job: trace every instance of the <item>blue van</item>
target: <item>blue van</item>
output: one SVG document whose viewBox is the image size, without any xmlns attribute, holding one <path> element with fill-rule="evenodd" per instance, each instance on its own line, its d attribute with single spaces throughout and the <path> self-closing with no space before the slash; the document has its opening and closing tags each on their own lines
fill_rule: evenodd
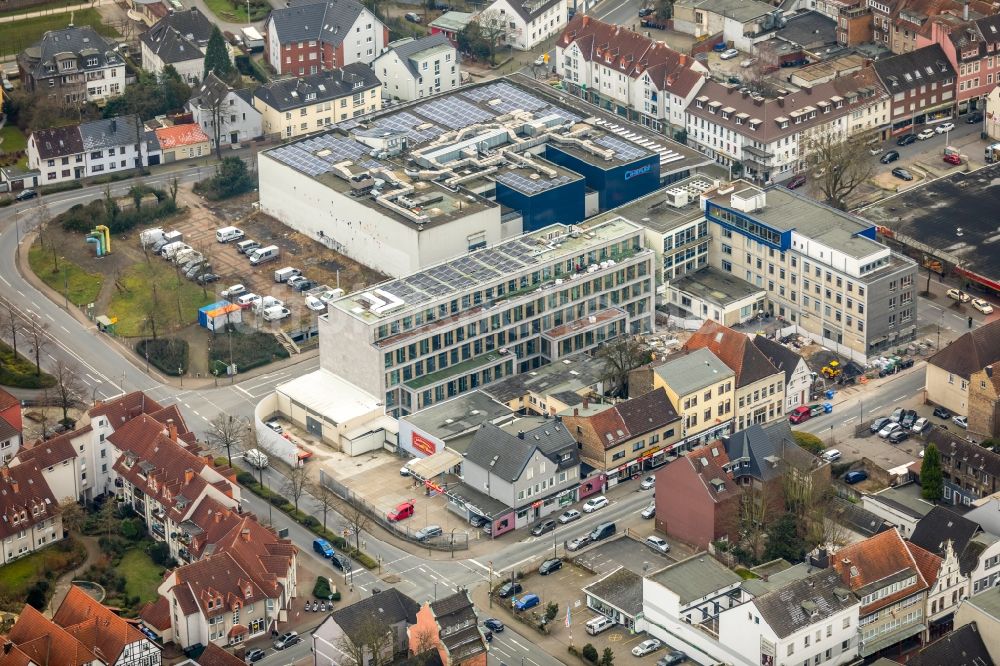
<svg viewBox="0 0 1000 666">
<path fill-rule="evenodd" d="M 848 484 L 855 484 L 865 480 L 868 478 L 868 472 L 861 470 L 848 472 L 844 477 L 844 481 Z"/>
<path fill-rule="evenodd" d="M 538 596 L 534 594 L 527 594 L 516 600 L 514 606 L 516 610 L 521 611 L 527 610 L 540 604 L 540 600 Z"/>
<path fill-rule="evenodd" d="M 332 546 L 327 540 L 319 538 L 313 541 L 313 548 L 315 552 L 321 555 L 325 558 L 331 558 L 336 554 Z"/>
</svg>

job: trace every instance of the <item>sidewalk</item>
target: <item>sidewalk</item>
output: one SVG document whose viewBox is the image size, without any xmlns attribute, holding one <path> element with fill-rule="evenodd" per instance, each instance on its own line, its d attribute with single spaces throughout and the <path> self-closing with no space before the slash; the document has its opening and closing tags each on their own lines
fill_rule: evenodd
<svg viewBox="0 0 1000 666">
<path fill-rule="evenodd" d="M 0 23 L 8 23 L 26 19 L 57 14 L 60 14 L 100 7 L 106 4 L 115 4 L 109 0 L 93 0 L 89 2 L 63 7 L 23 13 L 0 17 Z"/>
<path fill-rule="evenodd" d="M 84 545 L 87 555 L 85 560 L 75 569 L 62 575 L 55 583 L 53 592 L 46 615 L 51 617 L 59 607 L 68 593 L 73 581 L 80 579 L 80 576 L 99 560 L 102 554 L 98 542 L 98 536 L 73 535 Z"/>
</svg>

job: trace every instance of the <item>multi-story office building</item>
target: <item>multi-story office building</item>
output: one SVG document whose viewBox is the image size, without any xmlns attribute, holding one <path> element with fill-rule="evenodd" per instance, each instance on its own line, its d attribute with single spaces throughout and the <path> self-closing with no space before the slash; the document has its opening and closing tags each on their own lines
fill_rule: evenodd
<svg viewBox="0 0 1000 666">
<path fill-rule="evenodd" d="M 385 398 L 386 411 L 397 417 L 507 377 L 600 345 L 603 341 L 628 333 L 649 332 L 653 322 L 653 252 L 644 247 L 641 226 L 618 218 L 585 227 L 556 224 L 336 300 L 320 320 L 321 365 L 366 391 Z"/>
<path fill-rule="evenodd" d="M 712 239 L 710 265 L 766 291 L 766 311 L 798 326 L 800 331 L 842 353 L 861 359 L 913 339 L 916 329 L 915 262 L 896 254 L 877 240 L 874 224 L 780 188 L 759 189 L 742 180 L 704 195 L 703 206 Z"/>
</svg>

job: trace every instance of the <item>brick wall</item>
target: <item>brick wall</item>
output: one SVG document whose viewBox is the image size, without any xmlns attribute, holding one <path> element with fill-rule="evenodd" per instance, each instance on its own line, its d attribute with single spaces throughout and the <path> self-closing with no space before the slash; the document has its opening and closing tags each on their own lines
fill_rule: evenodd
<svg viewBox="0 0 1000 666">
<path fill-rule="evenodd" d="M 970 376 L 968 407 L 968 431 L 984 438 L 993 437 L 1000 437 L 1000 399 L 994 381 L 989 377 L 985 369 Z"/>
</svg>

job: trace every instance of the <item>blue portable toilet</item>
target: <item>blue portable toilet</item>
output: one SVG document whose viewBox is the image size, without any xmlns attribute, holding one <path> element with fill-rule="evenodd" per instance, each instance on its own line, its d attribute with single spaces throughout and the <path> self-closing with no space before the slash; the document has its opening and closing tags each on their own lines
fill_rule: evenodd
<svg viewBox="0 0 1000 666">
<path fill-rule="evenodd" d="M 828 402 L 824 402 L 822 406 L 823 406 L 824 413 L 831 413 L 833 407 L 832 403 Z"/>
<path fill-rule="evenodd" d="M 825 398 L 828 400 L 832 400 L 835 394 L 835 390 L 831 389 L 829 389 L 825 391 Z"/>
</svg>

